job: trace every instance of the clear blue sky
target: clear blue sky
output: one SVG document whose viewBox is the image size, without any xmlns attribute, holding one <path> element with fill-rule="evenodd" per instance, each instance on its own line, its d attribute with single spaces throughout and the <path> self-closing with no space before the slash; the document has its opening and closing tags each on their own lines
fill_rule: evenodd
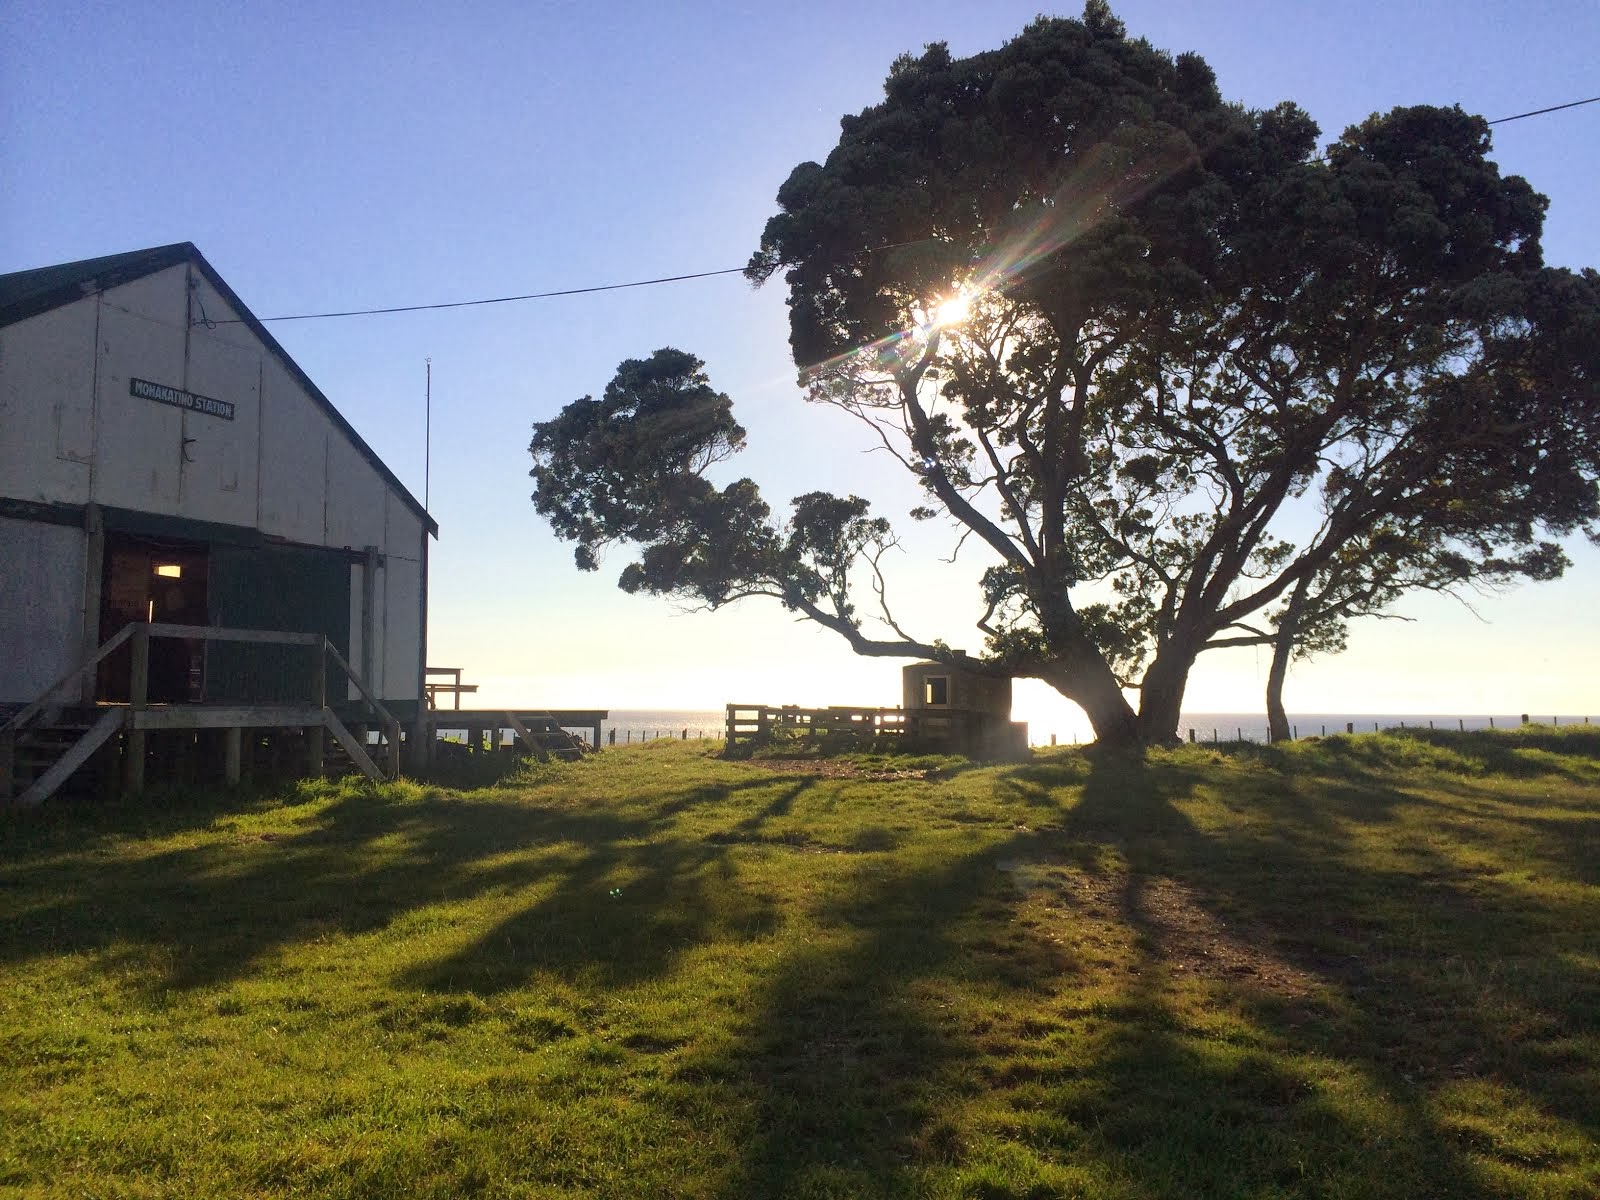
<svg viewBox="0 0 1600 1200">
<path fill-rule="evenodd" d="M 941 39 L 960 55 L 1000 45 L 1038 12 L 1038 0 L 931 0 L 925 3 L 586 3 L 261 5 L 10 0 L 0 13 L 0 271 L 191 239 L 259 316 L 509 295 L 743 265 L 790 168 L 833 147 L 839 116 L 874 102 L 893 56 Z M 274 334 L 420 498 L 423 491 L 423 359 L 434 360 L 431 508 L 442 526 L 433 563 L 431 660 L 465 667 L 489 702 L 692 708 L 737 701 L 892 703 L 899 697 L 896 664 L 857 659 L 827 635 L 757 604 L 721 614 L 688 614 L 614 589 L 619 560 L 586 577 L 531 512 L 526 449 L 532 422 L 605 385 L 619 360 L 672 344 L 701 355 L 752 435 L 740 467 L 776 502 L 818 486 L 860 492 L 899 522 L 915 498 L 844 417 L 802 404 L 788 358 L 781 285 L 757 291 L 730 276 L 662 287 L 436 313 L 275 324 Z M 1458 103 L 1491 119 L 1600 93 L 1600 6 L 1592 1 L 1312 3 L 1126 1 L 1115 6 L 1131 31 L 1168 50 L 1201 52 L 1229 98 L 1257 107 L 1294 99 L 1333 137 L 1349 123 L 1401 103 Z M 1286 696 L 1293 711 L 1600 713 L 1600 553 L 1580 542 L 1567 580 L 1475 601 L 1477 617 L 1448 600 L 1407 603 L 1416 623 L 1370 622 L 1357 629 L 1348 653 L 1296 667 Z M 1496 159 L 1552 198 L 1544 246 L 1552 264 L 1599 265 L 1600 105 L 1496 127 Z M 977 650 L 972 562 L 941 567 L 953 539 L 919 526 L 900 569 L 902 621 L 918 633 Z M 1190 710 L 1260 710 L 1265 663 L 1245 652 L 1203 661 L 1190 686 Z"/>
</svg>

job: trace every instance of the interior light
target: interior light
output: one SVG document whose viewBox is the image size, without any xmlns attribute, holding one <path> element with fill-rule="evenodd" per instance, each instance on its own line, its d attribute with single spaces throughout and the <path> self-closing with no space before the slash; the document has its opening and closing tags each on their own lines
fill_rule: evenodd
<svg viewBox="0 0 1600 1200">
<path fill-rule="evenodd" d="M 171 563 L 157 564 L 154 569 L 156 575 L 161 577 L 170 578 L 181 578 L 182 574 L 182 569 L 181 564 Z"/>
</svg>

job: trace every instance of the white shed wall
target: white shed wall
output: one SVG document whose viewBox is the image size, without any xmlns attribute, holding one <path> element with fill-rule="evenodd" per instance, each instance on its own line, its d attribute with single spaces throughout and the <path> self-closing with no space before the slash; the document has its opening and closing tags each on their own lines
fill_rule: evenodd
<svg viewBox="0 0 1600 1200">
<path fill-rule="evenodd" d="M 0 703 L 30 703 L 78 663 L 83 620 L 85 531 L 66 526 L 0 518 L 0 645 L 6 652 L 0 663 Z"/>
<path fill-rule="evenodd" d="M 34 502 L 113 507 L 248 528 L 291 542 L 360 551 L 374 546 L 385 559 L 374 580 L 374 682 L 392 699 L 414 699 L 420 649 L 421 519 L 325 409 L 195 268 L 180 265 L 0 328 L 0 497 Z M 34 557 L 13 567 L 4 556 L 0 647 L 10 647 L 22 616 L 12 593 L 38 595 L 52 612 L 68 594 L 70 611 L 50 627 L 63 640 L 38 660 L 66 671 L 80 652 L 83 595 L 82 530 L 8 522 L 40 532 L 30 540 L 13 531 L 9 536 Z M 136 378 L 233 404 L 232 420 L 139 397 L 129 393 Z M 351 663 L 361 668 L 361 563 L 352 565 Z M 79 547 L 70 576 L 61 574 L 65 540 Z M 30 607 L 29 622 L 43 619 Z"/>
<path fill-rule="evenodd" d="M 84 302 L 49 312 L 0 331 L 0 487 L 5 495 L 21 500 L 81 503 L 88 499 L 94 430 L 95 304 Z"/>
</svg>

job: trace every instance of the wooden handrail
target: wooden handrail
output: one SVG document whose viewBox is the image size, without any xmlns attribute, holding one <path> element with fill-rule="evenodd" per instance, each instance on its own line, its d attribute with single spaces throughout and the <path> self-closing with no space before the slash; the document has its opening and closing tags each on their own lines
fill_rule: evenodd
<svg viewBox="0 0 1600 1200">
<path fill-rule="evenodd" d="M 147 624 L 149 636 L 195 640 L 214 640 L 288 645 L 315 646 L 324 635 L 298 632 L 158 623 Z"/>
<path fill-rule="evenodd" d="M 364 699 L 387 724 L 398 724 L 397 720 L 375 695 L 374 696 L 343 656 L 331 643 L 326 643 L 326 653 L 354 684 Z"/>
<path fill-rule="evenodd" d="M 0 728 L 0 735 L 14 733 L 47 708 L 51 697 L 67 685 L 81 679 L 84 673 L 93 668 L 130 638 L 138 623 L 131 623 L 125 626 L 99 647 L 91 657 L 80 664 L 42 693 L 39 698 L 21 710 Z"/>
<path fill-rule="evenodd" d="M 350 665 L 333 645 L 324 640 L 323 644 L 326 653 L 355 685 L 362 696 L 383 722 L 385 737 L 388 743 L 388 756 L 391 779 L 399 775 L 399 747 L 400 725 L 397 719 L 367 687 Z"/>
<path fill-rule="evenodd" d="M 400 723 L 324 634 L 132 621 L 0 727 L 0 800 L 9 798 L 17 734 L 52 706 L 53 698 L 83 677 L 131 639 L 134 659 L 130 670 L 128 706 L 104 715 L 93 729 L 93 746 L 87 737 L 52 770 L 59 774 L 82 764 L 72 757 L 84 758 L 106 740 L 112 730 L 127 727 L 129 790 L 137 793 L 142 785 L 145 727 L 141 722 L 147 705 L 149 643 L 152 638 L 233 642 L 311 647 L 315 653 L 313 683 L 315 711 L 321 714 L 315 732 L 319 739 L 323 727 L 331 729 L 363 771 L 371 774 L 374 768 L 364 749 L 357 745 L 327 705 L 326 666 L 328 656 L 357 689 L 362 698 L 379 719 L 387 746 L 389 778 L 399 777 Z M 42 800 L 46 792 L 29 792 L 30 801 Z M 40 779 L 61 781 L 48 773 Z"/>
</svg>

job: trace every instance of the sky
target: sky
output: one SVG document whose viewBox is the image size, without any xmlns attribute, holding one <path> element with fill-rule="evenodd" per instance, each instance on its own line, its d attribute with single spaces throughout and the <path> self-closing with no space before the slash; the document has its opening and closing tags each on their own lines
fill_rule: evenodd
<svg viewBox="0 0 1600 1200">
<path fill-rule="evenodd" d="M 939 40 L 960 56 L 999 46 L 1041 11 L 1039 0 L 814 3 L 378 3 L 235 5 L 9 0 L 0 10 L 0 272 L 192 240 L 258 317 L 498 297 L 741 267 L 757 244 L 778 187 L 798 162 L 823 159 L 837 141 L 839 117 L 876 102 L 893 58 Z M 653 287 L 423 313 L 269 323 L 272 333 L 439 521 L 430 592 L 429 662 L 464 668 L 482 703 L 607 708 L 716 708 L 726 703 L 897 704 L 900 663 L 855 657 L 836 637 L 757 601 L 717 613 L 691 612 L 614 587 L 624 554 L 584 575 L 532 510 L 527 449 L 532 424 L 606 385 L 620 361 L 672 345 L 700 356 L 750 435 L 736 466 L 776 504 L 816 488 L 860 494 L 893 519 L 907 547 L 892 567 L 896 616 L 915 635 L 978 651 L 977 557 L 947 530 L 906 520 L 917 493 L 846 415 L 804 403 L 789 359 L 782 281 L 755 290 L 736 273 Z M 1348 3 L 1126 0 L 1113 6 L 1131 32 L 1168 51 L 1201 53 L 1227 98 L 1258 108 L 1293 99 L 1334 139 L 1349 124 L 1402 103 L 1454 103 L 1493 119 L 1599 94 L 1600 7 L 1591 0 Z M 1390 619 L 1358 623 L 1346 653 L 1295 665 L 1285 692 L 1291 712 L 1600 714 L 1600 550 L 1578 541 L 1565 580 L 1461 601 L 1411 598 Z M 1600 104 L 1496 126 L 1494 159 L 1550 197 L 1545 259 L 1571 268 L 1600 265 Z M 1268 662 L 1248 649 L 1204 656 L 1189 681 L 1189 712 L 1260 712 Z M 1077 711 L 1028 683 L 1018 688 L 1018 715 L 1070 729 Z M 431 426 L 424 407 L 426 360 L 432 359 Z"/>
</svg>

